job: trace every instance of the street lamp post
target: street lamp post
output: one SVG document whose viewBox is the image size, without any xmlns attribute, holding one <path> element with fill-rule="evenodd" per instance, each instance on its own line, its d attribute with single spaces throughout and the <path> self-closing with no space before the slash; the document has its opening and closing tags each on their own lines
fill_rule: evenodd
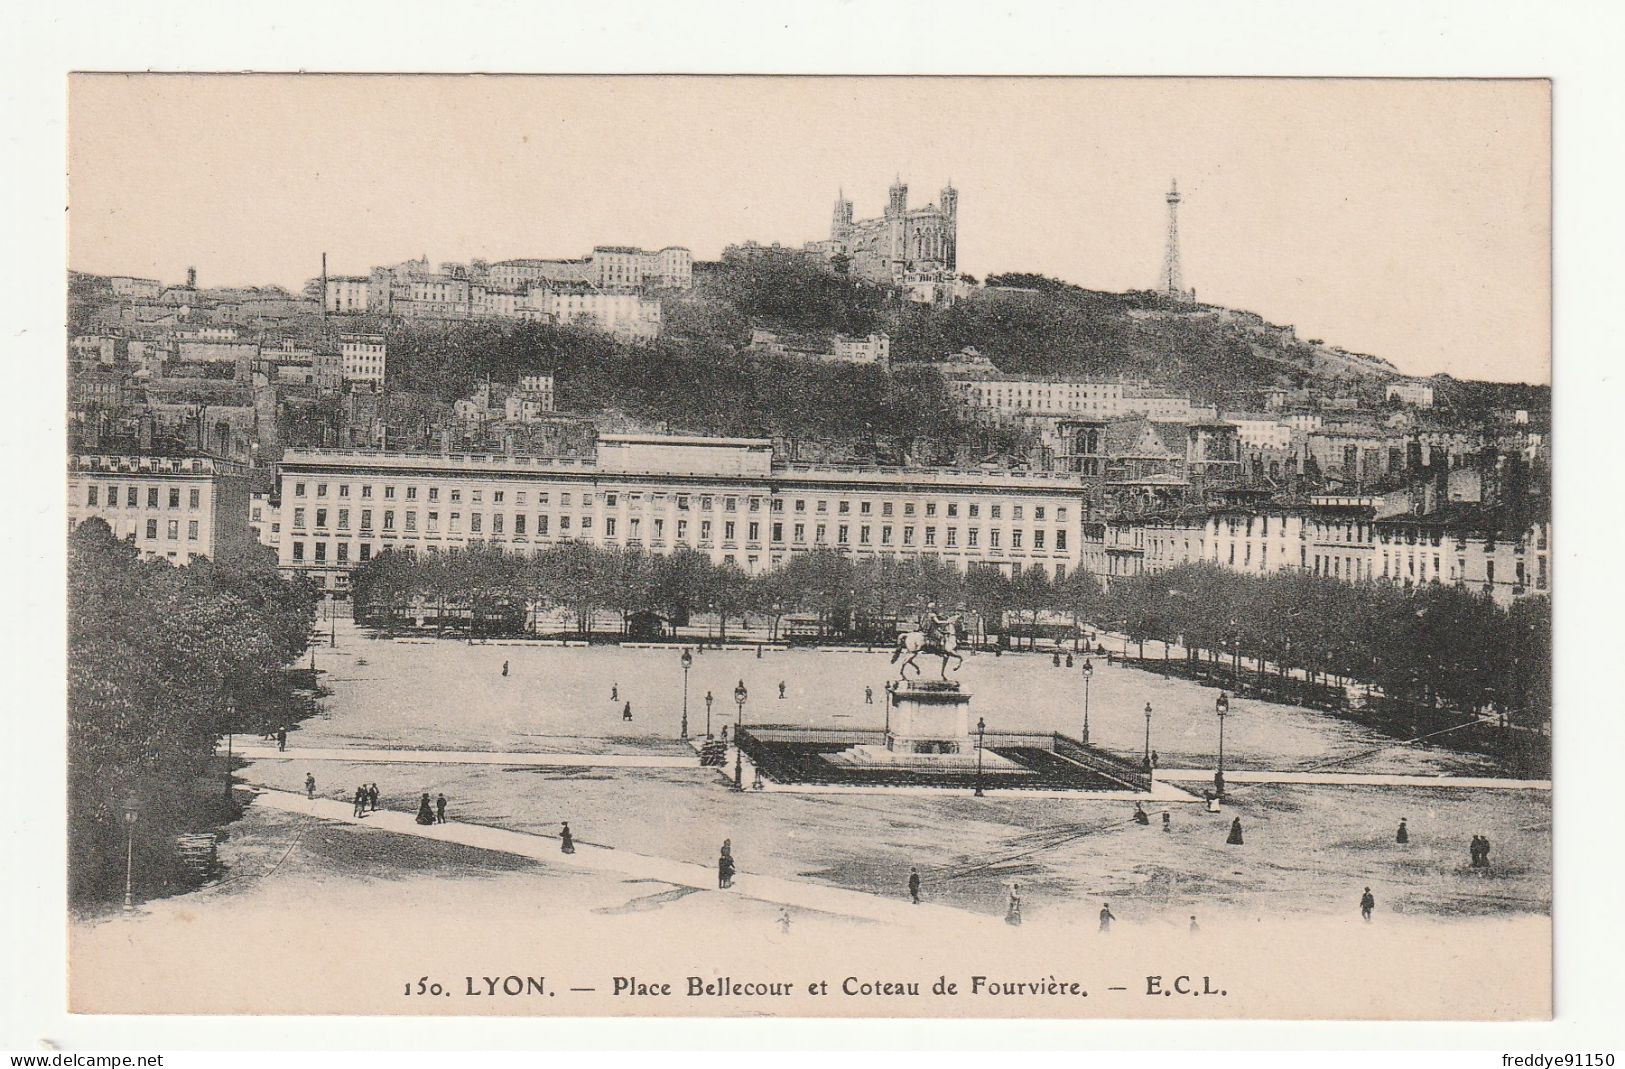
<svg viewBox="0 0 1625 1069">
<path fill-rule="evenodd" d="M 133 830 L 138 817 L 138 799 L 132 794 L 125 799 L 123 816 L 127 831 L 127 852 L 126 881 L 123 908 L 124 913 L 133 912 Z"/>
<path fill-rule="evenodd" d="M 330 639 L 330 648 L 336 648 L 336 621 L 337 615 L 336 604 L 337 592 L 329 599 Z M 472 623 L 471 625 L 471 635 L 472 633 Z"/>
<path fill-rule="evenodd" d="M 1090 684 L 1094 670 L 1090 659 L 1084 659 L 1081 669 L 1085 690 L 1085 703 L 1082 736 L 1082 742 L 1087 745 L 1090 740 L 1089 714 L 1090 704 Z"/>
<path fill-rule="evenodd" d="M 706 713 L 707 717 L 706 724 L 706 739 L 712 738 L 711 719 L 711 713 L 713 701 L 713 694 L 708 690 L 705 696 Z"/>
<path fill-rule="evenodd" d="M 1146 726 L 1145 733 L 1143 764 L 1147 772 L 1151 771 L 1151 724 L 1153 712 L 1152 706 L 1148 701 L 1144 709 Z"/>
<path fill-rule="evenodd" d="M 983 787 L 983 753 L 985 741 L 985 718 L 979 717 L 977 727 L 978 738 L 977 749 L 977 769 L 974 796 L 979 797 L 985 797 Z"/>
<path fill-rule="evenodd" d="M 743 791 L 742 774 L 742 750 L 740 738 L 740 732 L 742 725 L 742 711 L 748 696 L 748 692 L 741 679 L 734 690 L 734 698 L 736 702 L 736 726 L 734 736 L 734 743 L 736 751 L 736 761 L 734 777 L 734 790 Z"/>
<path fill-rule="evenodd" d="M 681 655 L 680 661 L 683 671 L 682 714 L 681 718 L 680 737 L 681 741 L 687 741 L 689 737 L 688 728 L 688 681 L 692 660 L 691 652 L 685 648 Z"/>
<path fill-rule="evenodd" d="M 1217 766 L 1214 780 L 1216 794 L 1221 801 L 1224 795 L 1225 787 L 1223 772 L 1224 744 L 1224 728 L 1225 720 L 1229 712 L 1229 699 L 1227 694 L 1223 690 L 1216 700 L 1216 711 L 1219 727 Z"/>
<path fill-rule="evenodd" d="M 233 698 L 228 698 L 226 702 L 227 730 L 227 737 L 228 747 L 225 766 L 224 783 L 224 795 L 228 801 L 231 797 L 232 781 L 233 741 L 234 724 L 238 707 L 237 701 Z"/>
</svg>

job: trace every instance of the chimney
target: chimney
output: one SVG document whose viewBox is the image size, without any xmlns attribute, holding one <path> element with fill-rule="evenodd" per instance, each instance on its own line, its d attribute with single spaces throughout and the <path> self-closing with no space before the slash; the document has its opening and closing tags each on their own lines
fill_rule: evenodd
<svg viewBox="0 0 1625 1069">
<path fill-rule="evenodd" d="M 196 267 L 187 267 L 187 277 L 186 288 L 191 289 L 196 289 Z"/>
</svg>

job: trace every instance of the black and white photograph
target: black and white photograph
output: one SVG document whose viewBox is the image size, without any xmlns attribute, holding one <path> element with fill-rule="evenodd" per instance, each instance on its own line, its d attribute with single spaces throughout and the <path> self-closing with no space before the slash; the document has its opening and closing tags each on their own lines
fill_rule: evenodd
<svg viewBox="0 0 1625 1069">
<path fill-rule="evenodd" d="M 74 1014 L 1545 1021 L 1553 1013 L 1553 598 L 1560 578 L 1553 510 L 1551 81 L 1482 79 L 164 74 L 83 71 L 67 78 L 66 499 L 67 1001 Z"/>
</svg>

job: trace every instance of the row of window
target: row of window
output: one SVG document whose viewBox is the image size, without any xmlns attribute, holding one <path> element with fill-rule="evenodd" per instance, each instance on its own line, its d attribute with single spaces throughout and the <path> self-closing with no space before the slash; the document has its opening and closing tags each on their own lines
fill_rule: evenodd
<svg viewBox="0 0 1625 1069">
<path fill-rule="evenodd" d="M 95 483 L 86 487 L 85 505 L 99 507 L 105 502 L 106 507 L 119 507 L 119 485 L 111 484 L 103 488 Z M 161 488 L 148 485 L 145 489 L 145 503 L 147 508 L 159 508 L 161 496 L 166 499 L 168 508 L 177 509 L 181 507 L 181 487 L 168 487 L 166 495 L 161 493 Z M 136 485 L 126 485 L 124 489 L 124 507 L 132 508 L 139 507 L 143 488 Z M 187 508 L 195 510 L 201 507 L 201 488 L 190 488 L 187 492 Z"/>
<path fill-rule="evenodd" d="M 148 541 L 155 541 L 159 540 L 160 520 L 153 518 L 144 520 L 144 538 Z M 180 520 L 171 520 L 164 521 L 164 538 L 169 541 L 178 541 L 181 537 Z M 200 541 L 200 520 L 188 520 L 186 524 L 186 540 L 194 542 Z M 69 517 L 69 533 L 78 525 L 79 519 Z M 119 533 L 115 526 L 115 534 Z"/>
<path fill-rule="evenodd" d="M 485 513 L 468 514 L 468 534 L 507 535 L 509 517 L 500 513 L 490 515 L 487 529 Z M 327 530 L 330 518 L 336 520 L 335 530 L 351 531 L 351 508 L 314 508 L 315 530 Z M 549 536 L 552 516 L 545 514 L 536 515 L 534 529 L 528 528 L 528 515 L 511 516 L 513 537 Z M 1049 543 L 1057 552 L 1067 551 L 1067 530 L 1034 529 L 1030 533 L 1032 549 L 1044 551 Z M 594 516 L 557 516 L 560 536 L 589 536 L 594 529 Z M 441 512 L 432 510 L 424 513 L 424 533 L 441 534 Z M 708 543 L 718 530 L 713 520 L 700 520 L 697 525 L 699 541 Z M 463 513 L 447 513 L 446 534 L 463 535 Z M 641 516 L 626 519 L 627 537 L 640 540 L 644 530 Z M 724 542 L 735 542 L 740 526 L 732 520 L 721 522 L 721 536 Z M 649 525 L 650 538 L 661 541 L 666 535 L 666 520 L 656 516 Z M 874 543 L 874 525 L 862 524 L 857 527 L 857 545 Z M 380 531 L 397 531 L 395 509 L 382 510 Z M 851 545 L 852 524 L 835 525 L 835 543 Z M 828 544 L 829 524 L 812 524 L 813 544 Z M 418 532 L 419 513 L 409 509 L 402 514 L 405 532 Z M 293 511 L 293 530 L 307 529 L 307 507 L 296 506 Z M 359 532 L 373 531 L 373 509 L 359 509 Z M 690 520 L 680 519 L 675 522 L 675 538 L 687 541 L 693 529 Z M 808 540 L 808 524 L 792 524 L 792 541 L 804 545 Z M 745 525 L 747 542 L 761 541 L 761 523 L 752 520 Z M 901 525 L 901 546 L 915 545 L 916 525 Z M 886 524 L 879 526 L 879 545 L 893 544 L 895 525 Z M 959 547 L 960 528 L 943 528 L 944 546 Z M 603 518 L 604 537 L 616 538 L 619 528 L 618 517 Z M 965 547 L 980 546 L 981 528 L 965 528 Z M 923 527 L 923 545 L 937 546 L 938 526 Z M 1015 528 L 1009 532 L 1011 549 L 1024 548 L 1024 531 Z M 988 548 L 1001 548 L 1002 529 L 988 529 Z M 772 542 L 784 543 L 784 522 L 772 523 Z"/>
</svg>

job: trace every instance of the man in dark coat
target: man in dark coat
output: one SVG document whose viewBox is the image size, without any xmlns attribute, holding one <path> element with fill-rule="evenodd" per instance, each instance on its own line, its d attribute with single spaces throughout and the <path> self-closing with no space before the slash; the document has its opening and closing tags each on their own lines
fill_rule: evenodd
<svg viewBox="0 0 1625 1069">
<path fill-rule="evenodd" d="M 1396 842 L 1400 844 L 1407 844 L 1409 840 L 1406 818 L 1402 818 L 1396 832 Z"/>
<path fill-rule="evenodd" d="M 1243 845 L 1243 831 L 1238 817 L 1233 819 L 1226 842 L 1229 845 Z"/>
<path fill-rule="evenodd" d="M 920 893 L 921 881 L 917 869 L 911 869 L 911 874 L 908 880 L 908 888 L 913 904 L 919 904 L 920 900 Z"/>
<path fill-rule="evenodd" d="M 276 736 L 279 752 L 285 751 L 287 738 L 287 732 L 285 728 L 277 731 Z"/>
<path fill-rule="evenodd" d="M 442 824 L 446 822 L 445 816 L 447 805 L 447 800 L 443 793 L 439 793 L 436 798 L 436 810 L 437 822 Z"/>
<path fill-rule="evenodd" d="M 1360 901 L 1360 906 L 1362 918 L 1366 923 L 1370 923 L 1375 904 L 1375 900 L 1370 888 L 1366 887 Z"/>
<path fill-rule="evenodd" d="M 1115 917 L 1110 910 L 1109 903 L 1104 903 L 1099 914 L 1099 932 L 1108 934 Z"/>
<path fill-rule="evenodd" d="M 378 807 L 380 792 L 376 783 L 374 782 L 367 789 L 369 811 L 376 811 Z"/>
<path fill-rule="evenodd" d="M 357 817 L 364 816 L 366 809 L 366 803 L 368 795 L 364 786 L 358 786 L 355 791 L 353 798 L 353 815 Z"/>
</svg>

